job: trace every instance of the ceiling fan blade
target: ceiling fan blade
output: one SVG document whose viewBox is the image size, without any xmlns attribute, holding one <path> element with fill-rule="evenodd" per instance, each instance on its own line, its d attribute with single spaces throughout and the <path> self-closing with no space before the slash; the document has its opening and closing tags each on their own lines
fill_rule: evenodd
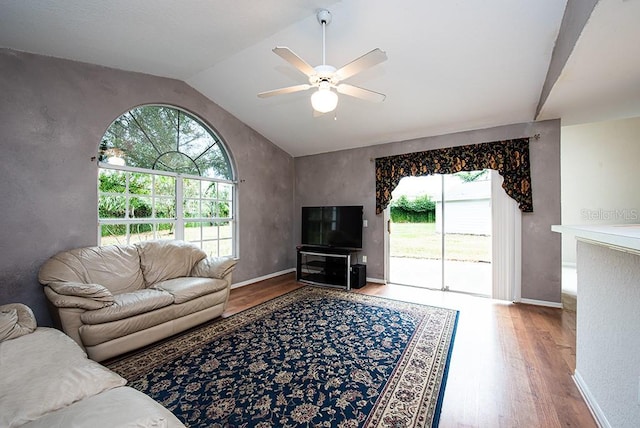
<svg viewBox="0 0 640 428">
<path fill-rule="evenodd" d="M 343 94 L 373 102 L 381 102 L 385 100 L 386 96 L 384 94 L 365 89 L 355 86 L 347 84 L 340 84 L 336 86 L 337 92 Z"/>
<path fill-rule="evenodd" d="M 376 48 L 342 67 L 335 72 L 339 79 L 339 80 L 343 80 L 387 60 L 387 56 L 386 53 L 378 48 Z"/>
<path fill-rule="evenodd" d="M 306 90 L 312 87 L 311 85 L 307 84 L 303 84 L 299 85 L 293 86 L 258 93 L 258 97 L 265 98 L 277 95 L 292 93 Z"/>
<path fill-rule="evenodd" d="M 287 47 L 275 47 L 272 51 L 306 75 L 310 76 L 316 73 L 314 68 Z"/>
</svg>

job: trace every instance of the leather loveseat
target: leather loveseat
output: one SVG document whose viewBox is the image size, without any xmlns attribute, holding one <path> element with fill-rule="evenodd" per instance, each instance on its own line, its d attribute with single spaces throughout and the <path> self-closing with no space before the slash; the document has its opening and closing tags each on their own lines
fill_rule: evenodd
<svg viewBox="0 0 640 428">
<path fill-rule="evenodd" d="M 183 241 L 171 240 L 155 240 L 126 245 L 81 248 L 58 253 L 43 264 L 39 273 L 39 281 L 43 285 L 55 324 L 82 347 L 93 360 L 100 361 L 136 349 L 190 328 L 221 315 L 227 304 L 231 283 L 231 276 L 237 261 L 232 259 L 207 257 L 206 253 L 194 245 Z"/>
<path fill-rule="evenodd" d="M 29 428 L 73 427 L 107 428 L 120 427 L 157 427 L 176 428 L 184 426 L 171 412 L 146 395 L 132 388 L 125 386 L 126 382 L 122 377 L 96 362 L 88 359 L 86 353 L 69 337 L 55 329 L 38 326 L 30 308 L 22 304 L 14 303 L 0 306 L 0 426 L 10 428 L 16 427 Z"/>
</svg>

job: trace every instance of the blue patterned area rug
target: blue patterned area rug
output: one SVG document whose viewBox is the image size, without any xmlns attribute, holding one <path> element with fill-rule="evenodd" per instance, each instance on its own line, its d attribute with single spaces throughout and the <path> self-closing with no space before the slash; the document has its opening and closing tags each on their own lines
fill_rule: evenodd
<svg viewBox="0 0 640 428">
<path fill-rule="evenodd" d="M 227 318 L 221 319 L 130 356 L 108 364 L 110 368 L 129 380 L 129 385 L 149 395 L 169 409 L 188 426 L 193 427 L 424 427 L 437 427 L 458 316 L 457 311 L 325 288 L 307 286 Z"/>
</svg>

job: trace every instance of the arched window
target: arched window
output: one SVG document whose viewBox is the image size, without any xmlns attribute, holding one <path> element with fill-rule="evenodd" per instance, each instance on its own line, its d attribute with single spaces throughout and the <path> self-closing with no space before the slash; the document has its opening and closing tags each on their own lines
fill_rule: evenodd
<svg viewBox="0 0 640 428">
<path fill-rule="evenodd" d="M 151 239 L 180 239 L 196 243 L 211 256 L 236 256 L 235 186 L 234 172 L 227 153 L 219 137 L 197 117 L 173 107 L 156 105 L 147 105 L 132 109 L 116 119 L 107 130 L 102 139 L 99 156 L 98 200 L 99 245 L 131 243 Z"/>
</svg>

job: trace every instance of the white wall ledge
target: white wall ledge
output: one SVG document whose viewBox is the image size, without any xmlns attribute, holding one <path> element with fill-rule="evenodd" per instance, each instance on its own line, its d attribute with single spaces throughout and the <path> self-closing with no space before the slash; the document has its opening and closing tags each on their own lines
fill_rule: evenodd
<svg viewBox="0 0 640 428">
<path fill-rule="evenodd" d="M 575 236 L 579 240 L 586 241 L 590 243 L 605 246 L 615 250 L 628 252 L 640 255 L 640 224 L 622 224 L 618 225 L 552 225 L 552 231 Z"/>
</svg>

